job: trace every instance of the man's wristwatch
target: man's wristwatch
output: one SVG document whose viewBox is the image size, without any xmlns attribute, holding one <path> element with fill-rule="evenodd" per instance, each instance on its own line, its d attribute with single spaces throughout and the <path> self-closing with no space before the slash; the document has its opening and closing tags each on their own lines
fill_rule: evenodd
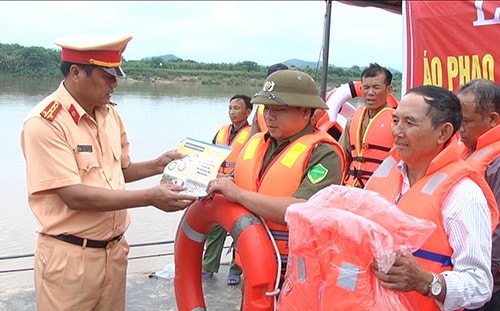
<svg viewBox="0 0 500 311">
<path fill-rule="evenodd" d="M 434 297 L 438 297 L 441 292 L 443 288 L 441 281 L 439 277 L 436 273 L 432 273 L 433 278 L 430 284 L 429 285 L 429 296 Z"/>
</svg>

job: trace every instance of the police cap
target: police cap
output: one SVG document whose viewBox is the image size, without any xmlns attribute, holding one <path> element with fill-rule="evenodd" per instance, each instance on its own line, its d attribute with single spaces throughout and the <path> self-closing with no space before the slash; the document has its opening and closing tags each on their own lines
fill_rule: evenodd
<svg viewBox="0 0 500 311">
<path fill-rule="evenodd" d="M 126 77 L 120 66 L 122 62 L 122 54 L 126 47 L 128 42 L 132 39 L 132 35 L 112 36 L 84 35 L 61 38 L 54 43 L 62 48 L 61 55 L 61 60 L 67 62 L 83 64 L 90 64 L 102 67 L 102 69 L 116 77 Z"/>
<path fill-rule="evenodd" d="M 262 90 L 254 95 L 251 102 L 252 104 L 275 105 L 328 109 L 328 107 L 320 96 L 318 88 L 313 78 L 306 73 L 293 69 L 289 69 L 287 70 L 280 70 L 275 72 L 268 76 L 263 86 Z"/>
</svg>

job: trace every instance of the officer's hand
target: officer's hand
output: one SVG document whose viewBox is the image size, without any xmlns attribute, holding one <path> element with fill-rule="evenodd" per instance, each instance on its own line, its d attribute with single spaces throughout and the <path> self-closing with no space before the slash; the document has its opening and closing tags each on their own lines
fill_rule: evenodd
<svg viewBox="0 0 500 311">
<path fill-rule="evenodd" d="M 185 194 L 179 193 L 187 188 L 182 186 L 175 185 L 171 183 L 163 183 L 151 189 L 152 195 L 153 196 L 152 205 L 164 211 L 169 212 L 181 210 L 186 208 L 192 204 L 197 198 L 196 196 Z"/>
<path fill-rule="evenodd" d="M 180 159 L 186 156 L 187 155 L 177 152 L 178 151 L 174 149 L 166 152 L 160 155 L 156 160 L 158 166 L 162 168 L 161 169 L 162 173 L 164 169 L 167 164 L 174 160 L 179 159 Z"/>
</svg>

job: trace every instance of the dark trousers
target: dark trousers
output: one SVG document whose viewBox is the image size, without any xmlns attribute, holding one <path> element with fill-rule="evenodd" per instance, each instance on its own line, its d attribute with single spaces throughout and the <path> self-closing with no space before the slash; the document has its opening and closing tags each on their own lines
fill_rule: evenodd
<svg viewBox="0 0 500 311">
<path fill-rule="evenodd" d="M 481 307 L 477 309 L 465 309 L 468 311 L 499 311 L 500 309 L 500 290 L 494 293 L 493 294 L 491 300 Z"/>
</svg>

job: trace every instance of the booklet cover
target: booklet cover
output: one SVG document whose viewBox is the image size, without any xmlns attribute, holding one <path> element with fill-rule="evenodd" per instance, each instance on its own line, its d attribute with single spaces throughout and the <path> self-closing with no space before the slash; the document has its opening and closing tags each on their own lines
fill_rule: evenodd
<svg viewBox="0 0 500 311">
<path fill-rule="evenodd" d="M 190 138 L 184 138 L 181 142 L 176 151 L 187 155 L 184 158 L 172 161 L 165 167 L 161 182 L 168 182 L 187 187 L 183 192 L 184 193 L 201 197 L 207 196 L 206 188 L 209 181 L 216 178 L 220 166 L 230 153 L 232 149 L 230 146 L 217 145 Z"/>
</svg>

